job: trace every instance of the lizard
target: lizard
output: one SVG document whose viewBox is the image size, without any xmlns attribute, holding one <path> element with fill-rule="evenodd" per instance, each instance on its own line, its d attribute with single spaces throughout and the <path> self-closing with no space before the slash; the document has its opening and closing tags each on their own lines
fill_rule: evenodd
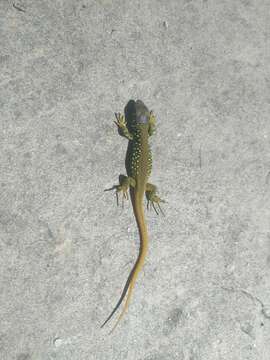
<svg viewBox="0 0 270 360">
<path fill-rule="evenodd" d="M 111 313 L 101 326 L 102 327 L 109 321 L 120 306 L 126 296 L 126 299 L 121 312 L 111 332 L 115 331 L 114 330 L 126 311 L 130 302 L 133 289 L 139 273 L 143 267 L 148 248 L 148 234 L 143 205 L 143 199 L 145 194 L 147 201 L 147 207 L 152 206 L 158 215 L 157 207 L 164 214 L 159 203 L 164 202 L 157 194 L 157 187 L 148 182 L 152 168 L 152 156 L 148 138 L 152 136 L 156 129 L 156 119 L 152 111 L 150 111 L 141 100 L 134 101 L 130 100 L 126 108 L 125 115 L 119 113 L 115 113 L 116 121 L 114 121 L 118 129 L 118 133 L 129 140 L 125 163 L 127 175 L 119 175 L 119 184 L 107 190 L 116 190 L 117 203 L 118 205 L 118 194 L 122 192 L 123 200 L 128 200 L 128 190 L 129 192 L 138 229 L 140 240 L 140 247 L 137 259 L 129 275 L 119 300 Z"/>
</svg>

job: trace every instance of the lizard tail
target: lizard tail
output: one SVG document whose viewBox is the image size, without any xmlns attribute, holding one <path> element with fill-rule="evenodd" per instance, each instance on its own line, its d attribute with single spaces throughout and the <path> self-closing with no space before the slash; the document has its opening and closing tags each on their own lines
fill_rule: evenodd
<svg viewBox="0 0 270 360">
<path fill-rule="evenodd" d="M 131 197 L 135 216 L 139 232 L 140 238 L 140 248 L 138 257 L 133 269 L 126 284 L 127 286 L 128 284 L 126 302 L 125 300 L 124 306 L 115 324 L 110 333 L 112 333 L 116 327 L 127 310 L 131 299 L 132 292 L 136 282 L 139 273 L 143 267 L 148 248 L 148 235 L 146 223 L 144 213 L 142 196 L 137 193 L 136 195 L 132 189 Z"/>
<path fill-rule="evenodd" d="M 129 275 L 129 276 L 125 284 L 124 288 L 120 297 L 117 303 L 111 313 L 101 326 L 102 329 L 106 324 L 112 317 L 119 307 L 124 299 L 129 288 L 130 283 L 132 278 L 133 273 L 136 267 L 136 264 L 135 264 L 132 270 Z"/>
<path fill-rule="evenodd" d="M 123 290 L 119 300 L 113 310 L 109 316 L 101 326 L 101 328 L 105 326 L 105 324 L 109 321 L 120 306 L 127 293 L 127 298 L 125 302 L 124 307 L 116 323 L 110 333 L 114 330 L 126 311 L 130 302 L 133 288 L 134 288 L 137 277 L 139 273 L 143 266 L 147 251 L 148 245 L 148 236 L 146 224 L 145 220 L 144 215 L 142 196 L 135 196 L 133 189 L 131 191 L 131 198 L 135 216 L 140 236 L 140 249 L 138 257 L 134 266 L 130 273 Z"/>
</svg>

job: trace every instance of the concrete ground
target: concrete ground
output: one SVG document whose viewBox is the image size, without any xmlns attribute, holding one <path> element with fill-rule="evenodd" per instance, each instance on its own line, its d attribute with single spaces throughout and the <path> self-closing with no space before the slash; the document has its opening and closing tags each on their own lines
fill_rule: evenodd
<svg viewBox="0 0 270 360">
<path fill-rule="evenodd" d="M 270 360 L 270 122 L 270 2 L 266 0 L 95 0 L 21 0 L 17 2 L 2 0 L 0 4 L 0 187 L 0 359 L 7 360 L 179 360 Z M 141 98 L 157 116 L 158 132 L 151 140 L 154 159 L 151 181 L 158 186 L 160 195 L 166 199 L 165 217 L 147 213 L 150 242 L 149 256 L 138 281 L 128 313 L 112 335 L 108 335 L 115 319 L 102 330 L 100 326 L 115 305 L 138 252 L 139 240 L 130 202 L 117 209 L 114 193 L 102 191 L 117 183 L 118 175 L 124 172 L 124 160 L 127 142 L 118 135 L 114 123 L 114 112 L 122 111 L 128 100 Z"/>
</svg>

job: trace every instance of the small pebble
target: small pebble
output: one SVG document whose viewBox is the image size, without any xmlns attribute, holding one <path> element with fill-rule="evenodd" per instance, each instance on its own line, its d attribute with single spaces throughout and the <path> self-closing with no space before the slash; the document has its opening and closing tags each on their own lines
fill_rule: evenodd
<svg viewBox="0 0 270 360">
<path fill-rule="evenodd" d="M 61 346 L 63 342 L 61 338 L 55 338 L 53 342 L 54 342 L 55 347 L 57 347 Z"/>
<path fill-rule="evenodd" d="M 168 29 L 166 28 L 168 28 L 168 24 L 167 21 L 163 21 L 163 24 L 164 28 Z"/>
</svg>

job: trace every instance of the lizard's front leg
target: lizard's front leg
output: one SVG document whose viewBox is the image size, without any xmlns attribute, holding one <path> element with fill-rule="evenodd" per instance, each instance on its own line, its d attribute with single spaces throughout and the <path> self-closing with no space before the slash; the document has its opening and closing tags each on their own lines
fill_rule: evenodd
<svg viewBox="0 0 270 360">
<path fill-rule="evenodd" d="M 153 135 L 153 134 L 156 130 L 156 119 L 154 114 L 153 111 L 150 111 L 149 123 L 149 127 L 148 132 L 149 136 Z"/>
<path fill-rule="evenodd" d="M 160 203 L 164 203 L 165 201 L 166 200 L 162 200 L 156 193 L 157 193 L 157 187 L 154 185 L 150 183 L 147 183 L 146 186 L 146 190 L 145 192 L 147 200 L 147 208 L 149 208 L 149 204 L 151 204 L 157 214 L 158 214 L 158 212 L 155 206 L 156 203 L 158 207 L 162 214 L 164 215 L 164 213 L 160 205 Z"/>
<path fill-rule="evenodd" d="M 116 121 L 113 122 L 117 125 L 119 134 L 124 137 L 125 137 L 129 140 L 133 140 L 133 136 L 129 131 L 127 127 L 127 124 L 124 115 L 120 113 L 115 113 Z"/>
</svg>

